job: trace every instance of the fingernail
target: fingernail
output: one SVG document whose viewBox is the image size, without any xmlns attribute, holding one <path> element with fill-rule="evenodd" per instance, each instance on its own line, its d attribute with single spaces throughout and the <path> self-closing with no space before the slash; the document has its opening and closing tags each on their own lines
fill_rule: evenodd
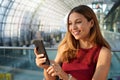
<svg viewBox="0 0 120 80">
<path fill-rule="evenodd" d="M 44 54 L 41 54 L 41 56 L 44 56 Z"/>
<path fill-rule="evenodd" d="M 46 58 L 43 59 L 46 61 Z"/>
</svg>

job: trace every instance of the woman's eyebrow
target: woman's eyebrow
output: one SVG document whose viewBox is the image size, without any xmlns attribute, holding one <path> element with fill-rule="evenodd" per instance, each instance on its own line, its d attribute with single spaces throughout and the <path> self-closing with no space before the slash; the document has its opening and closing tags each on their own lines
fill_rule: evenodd
<svg viewBox="0 0 120 80">
<path fill-rule="evenodd" d="M 81 18 L 77 18 L 76 20 L 83 20 Z"/>
</svg>

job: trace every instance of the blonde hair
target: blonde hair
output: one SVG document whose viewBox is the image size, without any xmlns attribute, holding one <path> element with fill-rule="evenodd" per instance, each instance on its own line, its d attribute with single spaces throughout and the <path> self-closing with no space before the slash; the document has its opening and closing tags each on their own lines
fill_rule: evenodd
<svg viewBox="0 0 120 80">
<path fill-rule="evenodd" d="M 89 41 L 96 44 L 97 45 L 107 47 L 109 49 L 111 49 L 110 45 L 108 43 L 103 37 L 100 30 L 99 24 L 97 18 L 95 14 L 91 8 L 85 5 L 82 5 L 78 6 L 72 9 L 69 14 L 67 20 L 67 25 L 68 23 L 69 17 L 71 13 L 75 12 L 81 14 L 89 21 L 93 20 L 94 22 L 94 24 L 90 31 L 90 34 Z M 61 42 L 58 47 L 58 53 L 61 47 L 62 49 L 64 45 L 65 46 L 64 51 L 61 52 L 63 52 L 62 55 L 63 55 L 62 58 L 63 61 L 67 61 L 68 62 L 73 59 L 76 58 L 76 53 L 80 47 L 80 45 L 79 41 L 75 39 L 69 31 L 68 29 L 64 38 Z M 68 28 L 70 26 L 67 26 L 67 30 Z"/>
</svg>

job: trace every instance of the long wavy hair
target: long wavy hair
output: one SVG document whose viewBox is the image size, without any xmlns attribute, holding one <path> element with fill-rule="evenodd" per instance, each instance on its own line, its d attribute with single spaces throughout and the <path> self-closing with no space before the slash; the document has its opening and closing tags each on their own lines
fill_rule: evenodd
<svg viewBox="0 0 120 80">
<path fill-rule="evenodd" d="M 75 12 L 83 15 L 88 21 L 93 20 L 94 22 L 94 24 L 90 31 L 90 34 L 89 41 L 96 44 L 97 45 L 107 47 L 109 49 L 111 49 L 110 45 L 108 43 L 104 38 L 101 33 L 98 21 L 96 15 L 93 10 L 89 7 L 85 5 L 80 5 L 78 6 L 73 8 L 68 15 L 67 20 L 67 31 L 65 35 L 65 36 L 61 42 L 58 47 L 58 52 L 62 52 L 62 61 L 66 61 L 68 62 L 73 59 L 76 58 L 76 52 L 79 50 L 80 46 L 79 40 L 76 40 L 71 33 L 70 33 L 68 24 L 69 20 L 69 17 L 71 13 Z M 65 48 L 61 50 L 63 50 L 64 51 L 59 51 L 62 49 L 60 48 Z"/>
</svg>

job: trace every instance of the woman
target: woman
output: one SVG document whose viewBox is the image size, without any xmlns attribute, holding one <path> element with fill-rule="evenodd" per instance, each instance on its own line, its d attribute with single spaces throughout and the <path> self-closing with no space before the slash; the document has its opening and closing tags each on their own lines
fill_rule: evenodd
<svg viewBox="0 0 120 80">
<path fill-rule="evenodd" d="M 34 50 L 36 55 L 36 64 L 40 67 L 44 69 L 44 75 L 46 80 L 56 80 L 56 76 L 59 76 L 60 79 L 65 80 L 106 80 L 109 71 L 111 59 L 111 49 L 109 45 L 105 39 L 103 37 L 100 31 L 100 28 L 95 14 L 92 9 L 85 5 L 81 5 L 76 7 L 71 10 L 68 16 L 67 23 L 67 29 L 68 29 L 64 38 L 61 42 L 58 48 L 58 52 L 56 57 L 54 61 L 50 62 L 53 64 L 51 66 L 43 65 L 41 64 L 44 63 L 46 60 L 46 58 L 43 58 L 44 54 L 38 55 L 36 49 Z"/>
</svg>

